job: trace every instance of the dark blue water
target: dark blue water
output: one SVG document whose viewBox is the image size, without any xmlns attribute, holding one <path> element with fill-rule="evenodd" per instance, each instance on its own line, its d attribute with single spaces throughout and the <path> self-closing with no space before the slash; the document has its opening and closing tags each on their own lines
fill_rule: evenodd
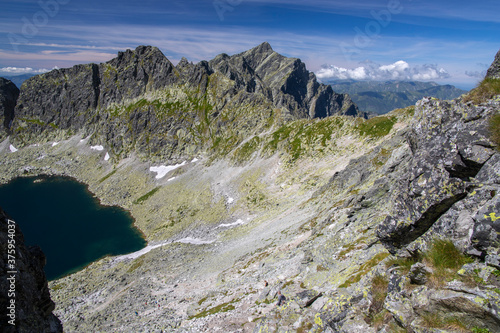
<svg viewBox="0 0 500 333">
<path fill-rule="evenodd" d="M 47 279 L 52 280 L 76 271 L 84 267 L 90 263 L 107 255 L 117 255 L 129 253 L 139 250 L 144 247 L 146 243 L 139 231 L 132 225 L 134 220 L 128 212 L 118 207 L 101 206 L 98 201 L 88 190 L 86 186 L 67 177 L 31 177 L 27 178 L 17 178 L 8 184 L 0 186 L 0 205 L 21 228 L 27 245 L 40 245 L 47 258 L 45 269 Z"/>
</svg>

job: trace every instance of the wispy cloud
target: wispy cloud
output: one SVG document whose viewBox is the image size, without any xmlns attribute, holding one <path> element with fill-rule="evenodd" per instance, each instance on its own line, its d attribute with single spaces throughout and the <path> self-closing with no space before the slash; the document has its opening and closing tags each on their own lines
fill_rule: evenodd
<svg viewBox="0 0 500 333">
<path fill-rule="evenodd" d="M 351 69 L 344 68 L 331 65 L 322 68 L 315 73 L 320 80 L 337 79 L 370 80 L 376 81 L 385 80 L 406 80 L 427 81 L 448 78 L 451 76 L 444 68 L 440 68 L 436 65 L 427 64 L 419 66 L 411 66 L 405 61 L 401 60 L 394 63 L 386 65 L 382 65 L 373 63 L 367 63 L 363 66 L 361 66 Z"/>
<path fill-rule="evenodd" d="M 360 0 L 355 2 L 351 2 L 342 0 L 313 0 L 309 1 L 295 0 L 244 0 L 248 3 L 270 4 L 289 7 L 292 6 L 305 10 L 326 12 L 363 17 L 371 17 L 370 11 L 383 9 L 389 6 L 398 6 L 405 10 L 401 14 L 416 17 L 423 17 L 447 19 L 455 19 L 468 21 L 491 22 L 500 22 L 500 18 L 497 14 L 498 10 L 498 0 L 483 0 L 479 3 L 466 0 L 421 1 L 405 0 Z"/>
<path fill-rule="evenodd" d="M 465 71 L 465 75 L 469 77 L 479 79 L 483 79 L 486 75 L 487 71 L 485 70 L 483 71 Z"/>
<path fill-rule="evenodd" d="M 16 67 L 23 68 L 23 67 L 15 64 L 30 63 L 32 68 L 39 67 L 37 68 L 58 67 L 70 67 L 76 64 L 94 62 L 104 62 L 109 60 L 116 56 L 117 54 L 100 52 L 76 51 L 68 50 L 64 52 L 55 52 L 52 50 L 42 50 L 36 53 L 28 52 L 20 52 L 4 51 L 0 50 L 0 58 L 4 62 L 13 64 L 12 68 Z"/>
</svg>

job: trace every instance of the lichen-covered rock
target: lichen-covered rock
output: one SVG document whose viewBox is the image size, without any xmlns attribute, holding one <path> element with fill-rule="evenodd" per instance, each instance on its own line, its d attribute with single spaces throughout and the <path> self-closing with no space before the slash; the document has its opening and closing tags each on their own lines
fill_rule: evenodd
<svg viewBox="0 0 500 333">
<path fill-rule="evenodd" d="M 393 251 L 411 243 L 424 234 L 444 215 L 451 210 L 454 205 L 468 197 L 474 190 L 484 186 L 476 179 L 483 168 L 490 169 L 489 164 L 496 159 L 496 153 L 489 138 L 488 127 L 489 118 L 495 113 L 499 106 L 498 101 L 491 101 L 485 105 L 475 106 L 461 104 L 460 100 L 449 102 L 430 99 L 417 103 L 412 129 L 408 134 L 408 139 L 412 152 L 411 160 L 397 186 L 392 189 L 393 211 L 389 212 L 385 222 L 378 227 L 378 237 Z M 480 202 L 475 202 L 474 207 L 478 210 Z M 492 176 L 491 172 L 484 171 L 483 174 Z M 455 221 L 459 215 L 454 216 Z"/>
<path fill-rule="evenodd" d="M 55 303 L 51 300 L 47 282 L 43 268 L 45 264 L 45 256 L 39 247 L 25 247 L 23 236 L 18 225 L 6 215 L 4 211 L 0 209 L 0 249 L 1 253 L 0 268 L 0 304 L 3 314 L 0 323 L 0 330 L 7 333 L 12 332 L 19 332 L 23 333 L 40 332 L 55 333 L 63 331 L 60 321 L 52 312 L 55 308 Z"/>
</svg>

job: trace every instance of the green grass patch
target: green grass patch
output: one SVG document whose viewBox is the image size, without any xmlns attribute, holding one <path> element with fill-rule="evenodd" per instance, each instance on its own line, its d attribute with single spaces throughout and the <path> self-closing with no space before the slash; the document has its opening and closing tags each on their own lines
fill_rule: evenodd
<svg viewBox="0 0 500 333">
<path fill-rule="evenodd" d="M 495 96 L 500 94 L 500 79 L 490 78 L 485 78 L 477 87 L 469 92 L 464 98 L 464 102 L 468 102 L 471 101 L 475 104 L 479 104 L 491 99 Z"/>
<path fill-rule="evenodd" d="M 134 260 L 132 264 L 127 271 L 129 273 L 135 272 L 134 271 L 142 266 L 144 262 L 144 259 L 141 257 L 135 260 Z"/>
<path fill-rule="evenodd" d="M 379 138 L 388 135 L 397 121 L 397 117 L 391 116 L 379 116 L 364 121 L 356 126 L 357 130 L 361 136 L 367 136 L 373 138 Z"/>
<path fill-rule="evenodd" d="M 254 137 L 243 144 L 235 150 L 232 157 L 233 161 L 234 161 L 241 164 L 248 161 L 252 155 L 252 154 L 256 152 L 260 145 L 261 141 L 259 137 L 258 136 L 254 136 Z"/>
<path fill-rule="evenodd" d="M 57 291 L 62 289 L 67 286 L 66 285 L 65 283 L 58 283 L 60 284 L 55 284 L 52 288 L 51 287 L 52 291 Z"/>
<path fill-rule="evenodd" d="M 489 127 L 490 137 L 493 142 L 496 146 L 497 150 L 500 151 L 500 113 L 497 113 L 490 118 L 489 123 Z"/>
<path fill-rule="evenodd" d="M 101 183 L 108 179 L 109 178 L 117 172 L 117 169 L 116 169 L 112 171 L 99 180 L 99 183 Z"/>
<path fill-rule="evenodd" d="M 371 259 L 362 265 L 355 275 L 353 275 L 349 276 L 343 284 L 338 287 L 342 288 L 346 288 L 360 281 L 362 277 L 369 273 L 372 269 L 372 268 L 376 266 L 382 261 L 390 255 L 389 253 L 380 253 L 376 255 Z"/>
<path fill-rule="evenodd" d="M 448 269 L 457 270 L 467 263 L 471 263 L 471 259 L 463 254 L 461 251 L 456 248 L 452 241 L 448 240 L 436 239 L 429 250 L 425 255 L 425 259 L 426 259 L 431 263 L 434 268 L 441 269 Z"/>
<path fill-rule="evenodd" d="M 325 149 L 330 145 L 333 134 L 341 129 L 344 125 L 344 118 L 335 116 L 319 120 L 301 120 L 295 121 L 285 124 L 272 133 L 264 145 L 264 151 L 268 153 L 273 153 L 280 149 L 290 155 L 292 162 L 304 156 L 313 155 L 317 153 L 325 153 Z"/>
<path fill-rule="evenodd" d="M 454 316 L 448 316 L 442 313 L 426 313 L 421 316 L 423 326 L 430 328 L 435 328 L 440 329 L 451 330 L 454 332 L 461 332 L 465 333 L 470 331 L 464 323 L 458 318 Z"/>
<path fill-rule="evenodd" d="M 155 188 L 139 198 L 133 202 L 135 203 L 133 204 L 140 204 L 144 202 L 154 195 L 160 188 L 161 187 L 157 187 Z"/>
<path fill-rule="evenodd" d="M 436 239 L 433 243 L 429 251 L 424 254 L 424 261 L 430 265 L 433 269 L 433 273 L 429 280 L 430 285 L 436 288 L 442 287 L 446 283 L 457 277 L 457 272 L 464 264 L 473 262 L 473 259 L 465 255 L 454 246 L 453 242 L 449 240 Z"/>
<path fill-rule="evenodd" d="M 221 304 L 217 306 L 207 309 L 193 316 L 189 317 L 189 320 L 203 318 L 213 314 L 222 313 L 234 310 L 235 306 L 230 303 L 234 303 L 238 301 L 239 300 L 233 300 L 233 301 L 226 303 Z"/>
<path fill-rule="evenodd" d="M 366 323 L 372 324 L 376 327 L 379 328 L 384 324 L 387 318 L 384 312 L 384 303 L 388 293 L 388 289 L 389 281 L 387 277 L 379 274 L 376 274 L 372 280 L 371 286 L 372 298 L 372 302 L 370 306 L 368 315 L 365 319 Z"/>
</svg>

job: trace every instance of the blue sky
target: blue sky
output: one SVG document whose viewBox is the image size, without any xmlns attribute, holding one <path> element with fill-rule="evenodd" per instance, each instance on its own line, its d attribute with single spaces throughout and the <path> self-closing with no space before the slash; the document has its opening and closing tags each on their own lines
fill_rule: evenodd
<svg viewBox="0 0 500 333">
<path fill-rule="evenodd" d="M 460 87 L 470 89 L 481 79 L 500 47 L 500 21 L 498 0 L 465 1 L 461 0 L 364 0 L 360 1 L 330 0 L 197 0 L 167 1 L 145 0 L 141 1 L 67 0 L 0 0 L 0 75 L 30 72 L 40 72 L 57 67 L 69 67 L 78 63 L 104 62 L 116 56 L 117 52 L 140 45 L 155 45 L 175 64 L 184 56 L 192 62 L 211 59 L 219 53 L 234 54 L 251 48 L 265 41 L 269 42 L 274 50 L 286 56 L 301 58 L 310 70 L 315 72 L 320 80 L 339 78 L 368 79 L 413 79 L 455 84 Z"/>
</svg>

